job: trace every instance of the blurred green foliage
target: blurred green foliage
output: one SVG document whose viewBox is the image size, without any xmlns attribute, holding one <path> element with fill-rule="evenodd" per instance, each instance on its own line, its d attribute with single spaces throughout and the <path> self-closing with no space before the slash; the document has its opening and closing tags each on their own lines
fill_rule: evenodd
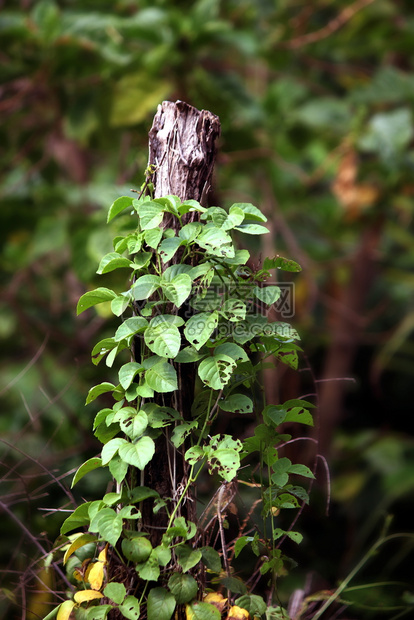
<svg viewBox="0 0 414 620">
<path fill-rule="evenodd" d="M 413 64 L 414 6 L 409 0 L 315 0 L 195 0 L 100 0 L 5 0 L 0 15 L 0 168 L 0 254 L 1 419 L 2 501 L 11 512 L 2 523 L 2 581 L 11 591 L 20 579 L 29 582 L 41 562 L 12 514 L 48 549 L 63 516 L 45 517 L 48 508 L 70 508 L 70 500 L 48 471 L 68 486 L 69 472 L 98 450 L 88 433 L 93 414 L 83 406 L 90 384 L 106 378 L 90 362 L 90 348 L 105 335 L 106 318 L 94 311 L 75 319 L 76 302 L 82 293 L 96 285 L 95 273 L 100 257 L 110 249 L 111 232 L 104 223 L 107 208 L 114 199 L 142 183 L 147 160 L 147 136 L 157 104 L 164 99 L 180 99 L 221 116 L 222 132 L 213 204 L 249 201 L 264 209 L 272 222 L 273 245 L 251 248 L 257 258 L 279 252 L 303 264 L 303 274 L 296 279 L 296 311 L 294 321 L 318 381 L 321 450 L 329 459 L 333 479 L 331 518 L 323 517 L 324 475 L 320 470 L 320 489 L 309 514 L 302 517 L 309 541 L 303 546 L 303 560 L 293 577 L 302 588 L 305 575 L 315 571 L 311 589 L 330 587 L 352 567 L 377 531 L 386 512 L 395 514 L 393 529 L 409 529 L 413 507 L 414 463 L 411 393 L 414 364 L 414 182 L 414 68 Z M 389 550 L 381 575 L 368 566 L 366 579 L 407 577 L 408 555 L 397 545 L 394 551 Z M 276 394 L 282 399 L 298 396 L 298 381 L 289 374 L 280 376 Z M 107 483 L 85 481 L 81 494 L 94 494 L 94 485 Z M 31 610 L 44 594 L 31 594 Z M 355 376 L 356 384 L 337 379 Z"/>
</svg>

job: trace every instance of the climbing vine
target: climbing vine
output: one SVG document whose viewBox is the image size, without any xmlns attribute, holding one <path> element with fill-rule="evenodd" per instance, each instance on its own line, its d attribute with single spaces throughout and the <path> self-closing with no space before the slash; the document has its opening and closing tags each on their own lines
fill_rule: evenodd
<svg viewBox="0 0 414 620">
<path fill-rule="evenodd" d="M 227 211 L 219 207 L 205 208 L 196 200 L 181 201 L 177 196 L 151 197 L 151 183 L 145 183 L 146 196 L 118 198 L 109 209 L 108 220 L 118 230 L 113 242 L 114 251 L 104 256 L 98 266 L 98 275 L 120 270 L 120 292 L 102 286 L 83 294 L 78 303 L 78 314 L 104 302 L 121 322 L 113 335 L 92 347 L 92 363 L 105 362 L 109 379 L 89 389 L 86 405 L 105 395 L 112 395 L 112 406 L 99 409 L 93 423 L 93 433 L 103 445 L 100 455 L 84 462 L 75 473 L 72 485 L 97 468 L 107 468 L 113 480 L 113 490 L 102 497 L 79 505 L 63 523 L 59 541 L 68 578 L 74 586 L 67 599 L 46 617 L 64 620 L 73 617 L 89 620 L 115 618 L 165 620 L 185 614 L 189 620 L 218 620 L 222 617 L 244 619 L 250 617 L 288 618 L 277 599 L 276 578 L 285 572 L 290 562 L 280 547 L 284 537 L 300 543 L 301 533 L 280 527 L 280 511 L 297 509 L 309 500 L 306 489 L 296 483 L 296 476 L 314 478 L 309 468 L 279 456 L 277 447 L 291 438 L 279 429 L 286 421 L 312 425 L 311 403 L 298 399 L 279 404 L 265 403 L 260 372 L 274 360 L 297 368 L 298 333 L 287 323 L 269 320 L 268 311 L 282 293 L 276 284 L 269 284 L 270 270 L 301 271 L 297 263 L 278 256 L 266 259 L 255 271 L 248 266 L 249 251 L 234 247 L 232 232 L 254 235 L 267 234 L 266 217 L 251 203 L 236 203 Z M 227 516 L 239 485 L 247 485 L 256 496 L 232 541 L 226 532 Z M 152 485 L 148 472 L 162 438 L 166 447 L 170 495 L 163 495 Z M 222 416 L 254 420 L 252 435 L 239 437 L 221 433 L 216 427 Z M 248 549 L 257 559 L 254 578 L 248 587 L 234 572 L 233 560 Z M 217 488 L 204 511 L 196 516 L 196 481 L 210 476 Z M 183 376 L 193 368 L 198 382 L 189 414 L 181 409 Z M 267 579 L 268 599 L 254 593 L 250 586 L 262 576 Z M 162 515 L 164 526 L 152 532 L 152 517 Z"/>
</svg>

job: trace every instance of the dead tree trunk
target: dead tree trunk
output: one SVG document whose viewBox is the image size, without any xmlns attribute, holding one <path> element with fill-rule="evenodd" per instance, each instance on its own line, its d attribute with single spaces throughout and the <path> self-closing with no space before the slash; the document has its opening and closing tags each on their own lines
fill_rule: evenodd
<svg viewBox="0 0 414 620">
<path fill-rule="evenodd" d="M 149 164 L 154 171 L 152 177 L 155 198 L 167 195 L 177 195 L 182 201 L 190 199 L 204 202 L 209 191 L 216 154 L 216 140 L 220 133 L 219 118 L 208 111 L 200 111 L 182 101 L 164 102 L 158 107 L 149 136 Z M 163 497 L 178 499 L 187 480 L 187 468 L 183 456 L 186 448 L 185 443 L 181 452 L 177 452 L 169 440 L 168 433 L 164 432 L 156 441 L 155 455 L 145 470 L 145 485 L 155 490 Z M 185 420 L 191 419 L 191 408 L 194 398 L 195 368 L 193 364 L 186 364 L 184 373 L 178 363 L 176 368 L 178 379 L 178 390 L 171 394 L 159 395 L 159 404 L 175 408 Z M 167 522 L 167 513 L 161 510 L 157 515 L 153 514 L 151 502 L 147 501 L 143 511 L 143 526 L 149 533 L 153 545 L 159 544 Z M 195 503 L 190 496 L 183 506 L 182 514 L 187 520 L 195 521 Z M 162 225 L 177 230 L 178 220 L 172 215 L 167 215 Z M 199 216 L 198 212 L 187 213 L 186 223 Z M 180 315 L 187 319 L 186 314 L 190 309 L 184 305 L 180 310 Z M 172 467 L 174 471 L 174 482 L 171 477 Z M 177 262 L 179 254 L 172 261 Z"/>
</svg>

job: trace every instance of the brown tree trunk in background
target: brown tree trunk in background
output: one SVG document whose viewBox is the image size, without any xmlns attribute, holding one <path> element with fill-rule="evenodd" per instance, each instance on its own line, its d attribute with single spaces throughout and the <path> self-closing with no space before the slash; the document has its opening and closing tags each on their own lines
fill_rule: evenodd
<svg viewBox="0 0 414 620">
<path fill-rule="evenodd" d="M 367 298 L 370 292 L 376 273 L 377 251 L 382 230 L 383 223 L 381 219 L 375 224 L 371 225 L 362 232 L 359 246 L 356 251 L 350 269 L 349 282 L 348 286 L 338 286 L 328 317 L 328 326 L 331 337 L 331 345 L 327 352 L 319 392 L 318 423 L 316 432 L 319 443 L 318 452 L 329 459 L 332 453 L 332 442 L 334 433 L 343 418 L 344 399 L 349 387 L 348 378 L 352 377 L 355 354 L 368 321 L 365 314 Z"/>
<path fill-rule="evenodd" d="M 216 141 L 220 133 L 219 118 L 208 111 L 200 111 L 181 101 L 174 102 L 164 102 L 158 107 L 149 136 L 149 164 L 156 168 L 152 178 L 155 198 L 172 194 L 178 196 L 182 201 L 190 199 L 203 201 L 209 191 L 216 155 Z M 182 452 L 177 452 L 169 440 L 168 432 L 164 432 L 156 441 L 155 455 L 145 470 L 144 484 L 155 490 L 163 497 L 178 499 L 186 482 L 187 468 L 183 456 L 187 446 L 182 446 Z M 178 381 L 178 389 L 175 393 L 158 395 L 158 404 L 175 408 L 187 420 L 191 418 L 191 408 L 194 398 L 195 368 L 193 364 L 186 364 L 183 373 L 180 365 L 176 366 Z M 147 501 L 143 511 L 143 528 L 149 531 L 153 545 L 159 544 L 164 530 L 167 524 L 167 515 L 164 509 L 154 516 L 152 509 L 152 501 Z M 191 497 L 183 504 L 182 515 L 193 522 L 195 518 L 195 502 Z M 177 229 L 178 220 L 172 215 L 164 218 L 163 226 Z M 199 217 L 199 212 L 192 212 L 183 217 L 186 223 Z M 183 317 L 190 310 L 184 305 L 179 312 Z M 173 262 L 180 258 L 176 255 Z"/>
</svg>

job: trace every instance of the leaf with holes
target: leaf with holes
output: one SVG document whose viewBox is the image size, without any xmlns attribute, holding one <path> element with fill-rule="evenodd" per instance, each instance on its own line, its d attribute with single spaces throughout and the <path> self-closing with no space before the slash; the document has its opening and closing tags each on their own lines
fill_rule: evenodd
<svg viewBox="0 0 414 620">
<path fill-rule="evenodd" d="M 244 395 L 240 394 L 232 394 L 226 398 L 219 403 L 220 408 L 224 411 L 237 413 L 240 414 L 253 413 L 253 404 L 252 400 L 248 397 Z"/>
<path fill-rule="evenodd" d="M 206 343 L 216 328 L 218 321 L 218 314 L 215 310 L 214 312 L 201 312 L 191 317 L 187 322 L 184 331 L 185 336 L 197 351 Z"/>
<path fill-rule="evenodd" d="M 123 603 L 119 606 L 119 610 L 125 619 L 129 620 L 139 620 L 140 614 L 140 606 L 139 602 L 137 598 L 129 594 L 125 599 Z"/>
<path fill-rule="evenodd" d="M 163 240 L 158 249 L 159 256 L 160 256 L 163 263 L 166 263 L 171 260 L 177 251 L 182 242 L 182 240 L 178 237 L 170 237 Z"/>
<path fill-rule="evenodd" d="M 198 373 L 203 383 L 212 389 L 217 390 L 222 389 L 229 381 L 236 364 L 235 360 L 224 354 L 211 356 L 205 359 L 201 362 L 198 369 Z"/>
</svg>

